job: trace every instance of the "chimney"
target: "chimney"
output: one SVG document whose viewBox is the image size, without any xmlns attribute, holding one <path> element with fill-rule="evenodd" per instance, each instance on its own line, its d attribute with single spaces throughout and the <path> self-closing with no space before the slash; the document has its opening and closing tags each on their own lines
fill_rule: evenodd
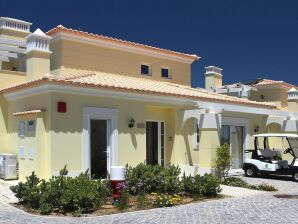
<svg viewBox="0 0 298 224">
<path fill-rule="evenodd" d="M 205 89 L 211 90 L 215 90 L 214 89 L 222 86 L 222 71 L 223 69 L 213 66 L 209 66 L 204 68 L 206 69 L 205 76 Z"/>
<path fill-rule="evenodd" d="M 287 90 L 288 96 L 288 111 L 293 112 L 298 112 L 298 92 L 293 86 L 288 92 Z"/>
<path fill-rule="evenodd" d="M 33 33 L 31 34 L 26 37 L 27 41 L 26 61 L 27 73 L 27 80 L 30 81 L 41 77 L 45 74 L 48 74 L 50 71 L 50 58 L 51 52 L 49 49 L 49 44 L 51 37 L 46 35 L 42 30 L 38 29 Z"/>
</svg>

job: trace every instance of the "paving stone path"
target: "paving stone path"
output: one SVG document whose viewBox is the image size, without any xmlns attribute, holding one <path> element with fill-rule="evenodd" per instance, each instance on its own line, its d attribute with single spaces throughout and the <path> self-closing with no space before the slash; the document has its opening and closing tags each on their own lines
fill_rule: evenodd
<svg viewBox="0 0 298 224">
<path fill-rule="evenodd" d="M 298 199 L 279 199 L 272 196 L 275 194 L 298 194 L 298 183 L 294 183 L 286 179 L 275 179 L 243 178 L 250 183 L 261 183 L 263 182 L 272 184 L 279 188 L 279 192 L 275 193 L 254 194 L 241 197 L 241 195 L 236 197 L 213 201 L 196 203 L 169 208 L 155 209 L 145 211 L 89 218 L 46 217 L 30 215 L 11 206 L 6 203 L 0 201 L 0 223 L 4 223 L 9 224 L 14 223 L 19 224 L 30 223 L 35 224 L 45 223 L 49 224 L 64 223 L 71 223 L 75 224 L 80 223 L 102 223 L 106 224 L 111 223 L 138 223 L 155 224 L 160 223 L 164 224 L 171 223 L 210 223 L 214 224 L 219 223 L 239 224 L 262 223 L 266 224 L 271 223 L 298 223 Z M 239 191 L 238 188 L 234 190 Z"/>
</svg>

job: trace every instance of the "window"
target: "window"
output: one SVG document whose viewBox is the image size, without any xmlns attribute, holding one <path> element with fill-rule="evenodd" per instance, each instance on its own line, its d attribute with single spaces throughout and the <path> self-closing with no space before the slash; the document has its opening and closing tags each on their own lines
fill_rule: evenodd
<svg viewBox="0 0 298 224">
<path fill-rule="evenodd" d="M 220 144 L 222 145 L 226 143 L 230 144 L 230 126 L 228 125 L 222 125 L 221 130 L 220 137 L 221 135 L 220 140 Z"/>
<path fill-rule="evenodd" d="M 199 147 L 200 139 L 200 129 L 198 123 L 197 125 L 197 121 L 195 124 L 195 128 L 194 143 L 195 143 L 194 147 L 197 148 Z"/>
<path fill-rule="evenodd" d="M 141 64 L 141 74 L 144 75 L 150 75 L 150 66 L 146 64 Z"/>
<path fill-rule="evenodd" d="M 161 68 L 161 77 L 164 78 L 170 78 L 170 74 L 168 73 L 170 73 L 168 68 Z"/>
</svg>

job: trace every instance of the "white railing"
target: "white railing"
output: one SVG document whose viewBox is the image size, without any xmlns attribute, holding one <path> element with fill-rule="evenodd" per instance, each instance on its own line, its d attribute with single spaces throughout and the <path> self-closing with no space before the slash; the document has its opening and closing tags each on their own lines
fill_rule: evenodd
<svg viewBox="0 0 298 224">
<path fill-rule="evenodd" d="M 206 74 L 217 74 L 222 75 L 222 71 L 223 69 L 213 66 L 209 66 L 204 68 L 206 69 Z"/>
<path fill-rule="evenodd" d="M 34 50 L 42 51 L 47 52 L 51 51 L 50 50 L 49 42 L 50 42 L 51 37 L 45 34 L 39 29 L 36 30 L 36 31 L 28 36 L 27 37 L 27 52 Z"/>
<path fill-rule="evenodd" d="M 294 87 L 292 88 L 288 91 L 288 100 L 298 100 L 298 92 Z"/>
<path fill-rule="evenodd" d="M 0 17 L 0 28 L 6 28 L 16 30 L 27 32 L 30 32 L 30 29 L 31 23 L 24 21 L 11 18 L 5 17 Z"/>
</svg>

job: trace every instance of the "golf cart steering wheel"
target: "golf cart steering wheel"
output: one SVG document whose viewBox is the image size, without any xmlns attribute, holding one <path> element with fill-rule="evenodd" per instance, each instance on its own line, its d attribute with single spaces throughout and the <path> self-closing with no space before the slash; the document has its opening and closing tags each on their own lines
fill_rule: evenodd
<svg viewBox="0 0 298 224">
<path fill-rule="evenodd" d="M 284 154 L 286 154 L 290 152 L 291 148 L 287 148 L 283 153 Z"/>
</svg>

